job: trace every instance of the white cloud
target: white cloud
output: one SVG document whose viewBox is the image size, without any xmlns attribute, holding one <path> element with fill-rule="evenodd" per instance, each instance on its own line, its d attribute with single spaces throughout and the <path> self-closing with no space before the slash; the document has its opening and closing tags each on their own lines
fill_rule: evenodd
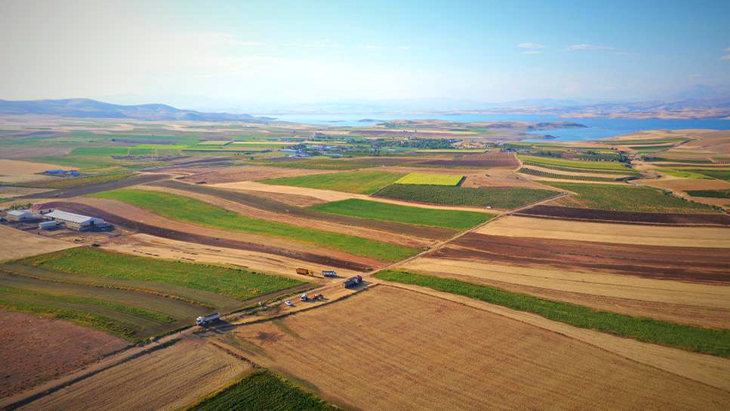
<svg viewBox="0 0 730 411">
<path fill-rule="evenodd" d="M 531 51 L 525 51 L 521 53 L 523 54 L 541 54 L 541 52 L 539 51 L 533 50 L 529 50 Z"/>
<path fill-rule="evenodd" d="M 583 50 L 590 51 L 616 51 L 615 47 L 590 44 L 574 44 L 576 45 L 571 45 L 564 50 L 569 51 L 585 51 Z"/>
<path fill-rule="evenodd" d="M 520 48 L 533 49 L 545 49 L 547 46 L 540 44 L 536 43 L 524 42 L 526 43 L 521 43 L 516 46 Z"/>
</svg>

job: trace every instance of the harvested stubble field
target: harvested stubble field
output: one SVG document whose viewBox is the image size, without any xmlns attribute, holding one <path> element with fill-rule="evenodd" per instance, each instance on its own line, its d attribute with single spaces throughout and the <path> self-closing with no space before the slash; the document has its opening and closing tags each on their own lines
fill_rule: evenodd
<svg viewBox="0 0 730 411">
<path fill-rule="evenodd" d="M 730 216 L 723 214 L 701 214 L 667 213 L 636 212 L 626 211 L 594 210 L 596 209 L 541 205 L 537 205 L 520 211 L 516 215 L 554 219 L 588 221 L 650 225 L 726 226 L 730 226 Z"/>
<path fill-rule="evenodd" d="M 545 184 L 574 193 L 575 195 L 560 198 L 551 204 L 560 206 L 619 211 L 667 213 L 716 213 L 715 209 L 707 205 L 688 201 L 650 187 L 641 187 L 626 185 L 607 185 L 559 182 L 545 182 Z"/>
<path fill-rule="evenodd" d="M 404 176 L 403 174 L 379 171 L 360 171 L 356 172 L 345 172 L 339 173 L 319 174 L 297 177 L 287 177 L 260 181 L 267 184 L 281 185 L 333 190 L 359 194 L 372 194 L 382 188 L 395 182 Z"/>
<path fill-rule="evenodd" d="M 69 248 L 76 247 L 76 245 L 72 243 L 41 236 L 12 228 L 4 225 L 0 225 L 0 261 L 27 257 L 61 250 Z"/>
<path fill-rule="evenodd" d="M 605 182 L 615 182 L 619 180 L 619 178 L 609 177 L 603 177 L 582 175 L 566 174 L 547 172 L 527 167 L 523 167 L 518 170 L 519 173 L 531 175 L 536 177 L 540 177 L 553 179 L 574 180 L 586 181 Z"/>
<path fill-rule="evenodd" d="M 22 186 L 26 187 L 35 188 L 62 189 L 66 189 L 86 186 L 89 185 L 105 183 L 109 183 L 126 179 L 135 175 L 131 173 L 115 173 L 113 174 L 105 174 L 92 176 L 78 177 L 70 177 L 49 179 L 36 182 L 23 183 Z"/>
<path fill-rule="evenodd" d="M 224 387 L 251 367 L 248 364 L 222 350 L 214 345 L 198 339 L 184 339 L 170 346 L 146 354 L 139 358 L 118 365 L 75 383 L 68 387 L 41 398 L 20 409 L 33 410 L 88 409 L 119 410 L 173 410 L 182 408 L 204 395 Z"/>
<path fill-rule="evenodd" d="M 730 396 L 727 392 L 631 361 L 593 346 L 505 317 L 433 297 L 380 285 L 372 289 L 326 307 L 282 319 L 280 323 L 261 323 L 238 329 L 236 333 L 254 361 L 293 377 L 316 389 L 325 400 L 340 406 L 365 409 L 522 409 L 536 408 L 563 409 L 589 408 L 596 409 L 721 409 L 730 405 Z M 473 355 L 482 352 L 489 355 Z"/>
<path fill-rule="evenodd" d="M 386 187 L 377 192 L 374 196 L 412 202 L 456 206 L 469 206 L 490 207 L 502 209 L 509 209 L 518 208 L 554 197 L 561 194 L 555 191 L 539 189 L 506 187 L 480 187 L 476 188 L 441 186 L 427 186 L 394 184 Z"/>
<path fill-rule="evenodd" d="M 45 318 L 14 312 L 0 311 L 0 322 L 4 325 L 0 331 L 0 339 L 3 343 L 3 360 L 0 364 L 0 398 L 4 398 L 75 370 L 126 347 L 127 343 L 121 339 L 113 337 L 103 332 L 82 327 L 66 321 Z"/>
<path fill-rule="evenodd" d="M 631 224 L 600 223 L 585 221 L 570 221 L 559 219 L 540 219 L 514 215 L 501 218 L 475 231 L 475 233 L 499 236 L 521 237 L 600 242 L 622 244 L 650 245 L 686 247 L 730 248 L 730 228 L 712 227 L 645 226 L 641 228 Z"/>
<path fill-rule="evenodd" d="M 396 261 L 417 253 L 417 249 L 367 239 L 339 233 L 307 228 L 284 223 L 250 218 L 192 198 L 162 192 L 134 189 L 125 189 L 96 194 L 95 197 L 121 201 L 168 218 L 223 230 L 284 238 L 318 246 L 342 251 L 350 254 L 373 258 L 384 261 Z"/>
<path fill-rule="evenodd" d="M 58 165 L 45 163 L 5 159 L 0 159 L 0 179 L 3 183 L 10 184 L 16 184 L 40 179 L 42 177 L 37 173 L 41 173 L 44 171 L 54 169 L 70 169 L 70 167 L 59 167 Z"/>
<path fill-rule="evenodd" d="M 582 241 L 512 237 L 468 233 L 445 246 L 430 253 L 429 257 L 512 264 L 524 266 L 547 266 L 566 269 L 589 269 L 656 279 L 670 279 L 689 282 L 713 283 L 723 285 L 730 283 L 730 255 L 727 248 L 675 247 L 606 243 Z"/>
<path fill-rule="evenodd" d="M 592 161 L 569 160 L 535 156 L 519 155 L 519 159 L 525 164 L 532 164 L 547 167 L 552 166 L 570 169 L 589 170 L 593 171 L 597 170 L 602 171 L 610 171 L 619 174 L 633 171 L 619 162 Z"/>
<path fill-rule="evenodd" d="M 249 410 L 286 411 L 290 410 L 327 411 L 335 411 L 339 409 L 329 405 L 314 395 L 303 391 L 288 381 L 281 378 L 266 370 L 260 370 L 252 373 L 220 391 L 207 396 L 186 409 L 190 411 L 225 410 Z"/>
<path fill-rule="evenodd" d="M 568 302 L 605 311 L 640 317 L 652 318 L 676 323 L 721 329 L 730 329 L 730 289 L 707 284 L 672 282 L 593 271 L 544 267 L 527 267 L 478 261 L 443 259 L 420 257 L 401 265 L 399 269 L 461 280 L 473 283 L 484 284 L 515 292 L 527 294 L 552 300 Z"/>
<path fill-rule="evenodd" d="M 312 209 L 336 215 L 345 215 L 364 219 L 388 221 L 461 230 L 480 224 L 492 218 L 493 214 L 466 211 L 429 209 L 356 199 L 349 199 L 336 202 L 332 202 L 310 207 Z"/>
<path fill-rule="evenodd" d="M 711 329 L 674 323 L 670 322 L 619 314 L 613 312 L 597 310 L 580 305 L 540 298 L 527 294 L 511 292 L 501 288 L 454 279 L 403 271 L 384 270 L 377 273 L 373 277 L 383 280 L 426 287 L 439 291 L 463 296 L 506 307 L 513 310 L 530 312 L 551 320 L 568 324 L 572 326 L 594 330 L 649 343 L 653 343 L 723 357 L 730 357 L 730 330 Z"/>
<path fill-rule="evenodd" d="M 426 161 L 420 164 L 431 166 L 454 167 L 490 168 L 502 167 L 505 168 L 517 168 L 519 164 L 514 155 L 510 153 L 486 153 L 484 154 L 476 154 L 462 155 L 457 157 L 452 160 L 436 160 Z"/>
<path fill-rule="evenodd" d="M 404 184 L 427 185 L 454 186 L 458 186 L 465 177 L 462 175 L 438 174 L 418 173 L 410 173 L 395 181 L 395 184 Z"/>
<path fill-rule="evenodd" d="M 232 183 L 242 181 L 253 181 L 267 179 L 287 177 L 294 177 L 313 174 L 329 173 L 327 171 L 291 169 L 276 167 L 257 166 L 251 165 L 246 165 L 235 167 L 215 167 L 199 170 L 195 170 L 193 174 L 184 177 L 183 181 L 199 184 L 203 183 L 210 184 Z M 174 169 L 170 171 L 177 171 L 189 173 L 192 171 L 184 169 L 178 170 Z"/>
</svg>

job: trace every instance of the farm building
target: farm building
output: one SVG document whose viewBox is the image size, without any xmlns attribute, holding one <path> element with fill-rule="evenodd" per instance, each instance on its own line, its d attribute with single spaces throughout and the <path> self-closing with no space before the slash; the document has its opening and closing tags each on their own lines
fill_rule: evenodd
<svg viewBox="0 0 730 411">
<path fill-rule="evenodd" d="M 46 218 L 49 218 L 59 223 L 63 223 L 65 227 L 74 230 L 83 231 L 95 228 L 101 228 L 109 226 L 103 219 L 81 215 L 73 213 L 57 210 L 55 210 L 45 215 Z"/>
<path fill-rule="evenodd" d="M 6 218 L 10 221 L 21 221 L 33 219 L 35 218 L 31 211 L 27 210 L 12 210 L 6 213 Z"/>
</svg>

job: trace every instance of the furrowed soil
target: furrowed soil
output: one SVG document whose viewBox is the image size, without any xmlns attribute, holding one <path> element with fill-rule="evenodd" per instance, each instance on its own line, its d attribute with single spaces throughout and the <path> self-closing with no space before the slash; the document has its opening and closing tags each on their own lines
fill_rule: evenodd
<svg viewBox="0 0 730 411">
<path fill-rule="evenodd" d="M 428 254 L 429 257 L 478 261 L 525 266 L 539 265 L 567 269 L 582 269 L 597 270 L 656 279 L 665 279 L 726 285 L 730 283 L 730 254 L 726 248 L 674 247 L 633 245 L 565 240 L 510 237 L 468 233 L 446 246 Z"/>
<path fill-rule="evenodd" d="M 0 330 L 0 341 L 2 341 L 3 359 L 0 363 L 0 398 L 7 397 L 82 367 L 126 347 L 127 342 L 103 332 L 76 325 L 66 321 L 46 318 L 15 312 L 0 311 L 0 322 L 4 325 Z"/>
<path fill-rule="evenodd" d="M 725 214 L 692 214 L 615 211 L 544 205 L 538 205 L 518 211 L 515 215 L 537 217 L 617 223 L 642 224 L 650 224 L 714 226 L 730 226 L 730 216 Z"/>
<path fill-rule="evenodd" d="M 559 301 L 565 301 L 598 309 L 635 316 L 654 318 L 679 323 L 715 328 L 730 329 L 730 289 L 713 285 L 635 278 L 607 273 L 549 268 L 528 267 L 473 261 L 421 257 L 404 263 L 399 269 L 458 279 L 464 281 L 489 285 L 508 290 Z"/>
<path fill-rule="evenodd" d="M 50 202 L 47 206 L 81 214 L 98 216 L 109 222 L 137 232 L 159 237 L 217 247 L 231 248 L 277 255 L 334 267 L 350 269 L 358 271 L 367 271 L 384 263 L 379 261 L 351 255 L 327 249 L 327 255 L 312 252 L 314 248 L 308 248 L 299 244 L 274 238 L 229 232 L 166 219 L 124 203 L 112 200 L 89 198 L 82 198 L 66 202 Z"/>
<path fill-rule="evenodd" d="M 714 227 L 652 226 L 638 226 L 631 224 L 601 223 L 584 221 L 570 221 L 554 219 L 533 218 L 514 215 L 498 219 L 476 230 L 475 233 L 499 236 L 540 238 L 547 239 L 570 240 L 643 245 L 687 247 L 730 248 L 730 228 Z"/>
<path fill-rule="evenodd" d="M 495 167 L 514 168 L 518 168 L 519 164 L 513 153 L 487 153 L 483 154 L 472 154 L 459 156 L 452 160 L 437 160 L 427 161 L 421 164 L 437 166 L 452 167 L 466 167 L 489 168 Z"/>
<path fill-rule="evenodd" d="M 730 407 L 730 393 L 632 361 L 582 342 L 509 318 L 449 301 L 388 286 L 379 286 L 321 309 L 304 312 L 275 322 L 260 323 L 235 330 L 242 350 L 247 351 L 253 360 L 308 386 L 329 402 L 348 408 L 371 409 L 603 409 L 720 409 Z"/>
<path fill-rule="evenodd" d="M 48 253 L 74 247 L 78 245 L 50 238 L 15 229 L 4 225 L 0 225 L 0 261 L 27 257 L 35 255 Z"/>
<path fill-rule="evenodd" d="M 331 173 L 337 171 L 313 170 L 276 167 L 256 166 L 247 166 L 240 167 L 215 168 L 202 171 L 182 178 L 186 182 L 197 184 L 203 183 L 212 184 L 229 183 L 243 181 L 254 181 L 272 178 L 289 177 L 294 177 L 315 174 L 322 174 Z"/>
<path fill-rule="evenodd" d="M 117 410 L 149 410 L 153 409 L 166 410 L 180 409 L 198 398 L 222 387 L 234 380 L 251 366 L 213 345 L 198 339 L 185 339 L 171 346 L 146 354 L 141 357 L 106 370 L 39 399 L 20 409 L 32 410 L 90 409 Z"/>
</svg>

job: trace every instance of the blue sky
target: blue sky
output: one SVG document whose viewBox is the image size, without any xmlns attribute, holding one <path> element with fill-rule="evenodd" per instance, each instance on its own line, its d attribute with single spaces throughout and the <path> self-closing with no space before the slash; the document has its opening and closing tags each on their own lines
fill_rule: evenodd
<svg viewBox="0 0 730 411">
<path fill-rule="evenodd" d="M 404 99 L 446 99 L 486 102 L 544 98 L 563 99 L 622 100 L 669 98 L 698 83 L 720 89 L 730 87 L 730 1 L 302 1 L 268 1 L 70 2 L 10 0 L 0 3 L 0 34 L 5 41 L 0 46 L 6 81 L 0 82 L 0 98 L 16 99 L 29 98 L 93 97 L 124 103 L 163 102 L 197 108 L 246 108 L 318 102 L 343 102 Z"/>
</svg>

